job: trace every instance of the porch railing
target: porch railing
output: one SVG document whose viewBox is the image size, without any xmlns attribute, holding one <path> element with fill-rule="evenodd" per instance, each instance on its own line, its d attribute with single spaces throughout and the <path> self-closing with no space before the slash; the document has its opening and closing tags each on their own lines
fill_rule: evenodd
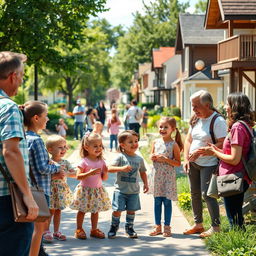
<svg viewBox="0 0 256 256">
<path fill-rule="evenodd" d="M 218 45 L 218 63 L 223 62 L 235 60 L 242 61 L 256 60 L 256 35 L 237 35 L 224 40 L 219 42 Z"/>
</svg>

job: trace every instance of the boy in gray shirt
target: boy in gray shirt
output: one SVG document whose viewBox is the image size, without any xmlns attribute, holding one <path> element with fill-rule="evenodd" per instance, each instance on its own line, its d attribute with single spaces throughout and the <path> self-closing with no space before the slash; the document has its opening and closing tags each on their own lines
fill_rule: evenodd
<svg viewBox="0 0 256 256">
<path fill-rule="evenodd" d="M 115 184 L 116 189 L 115 189 L 113 197 L 112 206 L 113 210 L 111 227 L 108 233 L 108 238 L 115 238 L 117 231 L 119 227 L 121 212 L 127 210 L 125 229 L 127 235 L 131 238 L 137 238 L 137 234 L 133 228 L 134 224 L 135 212 L 136 211 L 141 209 L 140 204 L 139 194 L 140 190 L 139 183 L 139 177 L 141 178 L 144 184 L 143 191 L 145 194 L 148 190 L 148 183 L 147 179 L 146 170 L 143 158 L 139 156 L 135 153 L 138 148 L 138 134 L 133 131 L 129 130 L 121 133 L 118 137 L 120 154 L 114 160 L 111 165 L 108 169 L 109 172 L 117 172 L 117 178 Z"/>
</svg>

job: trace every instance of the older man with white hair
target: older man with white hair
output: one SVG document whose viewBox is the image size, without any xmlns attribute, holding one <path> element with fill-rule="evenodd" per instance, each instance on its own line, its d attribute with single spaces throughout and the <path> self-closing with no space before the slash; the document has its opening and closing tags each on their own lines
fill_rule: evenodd
<svg viewBox="0 0 256 256">
<path fill-rule="evenodd" d="M 208 143 L 212 143 L 221 149 L 224 140 L 227 134 L 227 127 L 224 119 L 213 106 L 213 99 L 209 92 L 201 90 L 192 95 L 190 99 L 194 113 L 190 121 L 190 128 L 185 141 L 184 148 L 184 170 L 189 176 L 193 211 L 195 224 L 192 228 L 185 231 L 184 235 L 199 233 L 202 238 L 209 236 L 216 232 L 220 231 L 219 225 L 220 225 L 219 207 L 216 199 L 207 196 L 207 192 L 212 173 L 216 170 L 218 162 L 217 158 L 213 156 L 201 156 L 198 152 L 198 148 L 207 147 Z M 203 225 L 202 202 L 202 197 L 204 198 L 211 218 L 211 228 L 205 232 Z"/>
</svg>

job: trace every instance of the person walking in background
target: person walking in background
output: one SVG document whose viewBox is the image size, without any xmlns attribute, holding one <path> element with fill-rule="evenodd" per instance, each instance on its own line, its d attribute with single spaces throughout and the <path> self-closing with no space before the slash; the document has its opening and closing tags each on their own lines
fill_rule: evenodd
<svg viewBox="0 0 256 256">
<path fill-rule="evenodd" d="M 96 133 L 102 136 L 103 126 L 103 125 L 100 121 L 96 121 L 93 126 L 93 131 L 92 132 Z"/>
<path fill-rule="evenodd" d="M 86 131 L 92 132 L 93 130 L 93 126 L 96 120 L 95 115 L 94 109 L 92 107 L 88 108 L 88 109 L 86 113 L 85 121 L 86 127 Z"/>
<path fill-rule="evenodd" d="M 57 129 L 58 134 L 64 138 L 66 138 L 66 132 L 68 129 L 68 127 L 65 122 L 63 118 L 61 118 L 60 117 L 59 122 L 56 126 L 56 131 Z"/>
<path fill-rule="evenodd" d="M 38 134 L 39 131 L 46 128 L 46 124 L 48 120 L 47 113 L 47 106 L 45 103 L 37 101 L 28 101 L 22 106 L 22 110 L 24 115 L 24 125 L 27 127 L 26 136 L 28 142 L 29 156 L 30 167 L 32 171 L 37 183 L 44 191 L 48 203 L 49 205 L 50 193 L 51 174 L 58 173 L 61 179 L 65 174 L 59 164 L 51 164 L 46 148 L 42 139 Z M 48 220 L 45 222 L 34 222 L 34 231 L 31 244 L 30 252 L 29 256 L 48 255 L 45 251 L 41 243 L 43 233 L 44 235 L 44 239 L 48 242 L 52 242 L 52 237 L 48 237 L 46 232 L 44 233 L 48 226 Z"/>
<path fill-rule="evenodd" d="M 74 200 L 71 205 L 70 208 L 74 210 L 78 210 L 77 217 L 77 228 L 75 232 L 75 238 L 80 239 L 87 239 L 86 234 L 82 226 L 83 224 L 85 213 L 91 212 L 91 226 L 92 224 L 90 235 L 92 237 L 104 239 L 106 235 L 97 227 L 98 225 L 99 212 L 103 211 L 107 211 L 111 205 L 110 200 L 106 191 L 101 182 L 108 179 L 108 170 L 102 156 L 103 150 L 102 138 L 99 134 L 93 133 L 86 133 L 83 138 L 81 144 L 80 151 L 80 155 L 82 159 L 78 166 L 77 179 L 81 181 L 77 186 L 74 193 Z"/>
<path fill-rule="evenodd" d="M 29 161 L 27 143 L 23 129 L 23 117 L 17 105 L 10 97 L 15 96 L 23 80 L 24 70 L 24 63 L 27 59 L 26 55 L 10 52 L 0 52 L 0 163 L 2 167 L 10 176 L 15 182 L 19 188 L 23 196 L 23 200 L 28 210 L 27 220 L 32 222 L 22 223 L 14 222 L 12 203 L 7 181 L 4 178 L 0 171 L 0 246 L 1 250 L 0 255 L 5 256 L 28 256 L 34 227 L 32 221 L 38 216 L 38 207 L 35 202 L 28 183 L 29 175 Z"/>
<path fill-rule="evenodd" d="M 123 121 L 125 130 L 129 130 L 129 123 L 127 113 L 130 107 L 130 104 L 126 104 L 125 107 L 123 117 Z"/>
<path fill-rule="evenodd" d="M 159 124 L 159 133 L 161 137 L 160 139 L 157 139 L 153 142 L 151 154 L 151 159 L 153 162 L 153 171 L 152 180 L 150 188 L 150 192 L 154 194 L 154 202 L 155 226 L 154 230 L 150 234 L 150 236 L 154 236 L 162 234 L 165 237 L 171 237 L 171 229 L 170 225 L 172 212 L 172 200 L 177 201 L 176 173 L 174 166 L 180 166 L 181 164 L 180 151 L 183 150 L 183 145 L 180 133 L 176 127 L 176 119 L 167 117 L 161 117 Z M 162 232 L 161 219 L 162 207 L 162 203 L 164 206 L 164 217 L 165 215 L 163 233 Z M 173 132 L 177 133 L 174 141 L 171 136 Z"/>
<path fill-rule="evenodd" d="M 107 128 L 108 133 L 110 133 L 110 151 L 112 151 L 113 145 L 114 142 L 115 144 L 115 148 L 117 151 L 117 136 L 119 132 L 119 127 L 121 124 L 121 123 L 115 111 L 112 111 L 111 118 L 108 119 Z"/>
<path fill-rule="evenodd" d="M 82 139 L 83 135 L 83 127 L 84 123 L 85 109 L 81 104 L 81 101 L 78 99 L 76 102 L 77 105 L 75 106 L 73 110 L 73 114 L 75 119 L 74 125 L 75 139 L 78 140 L 79 138 L 78 134 L 79 134 L 80 131 L 80 139 Z"/>
<path fill-rule="evenodd" d="M 51 160 L 56 163 L 63 167 L 65 173 L 65 177 L 61 178 L 60 179 L 59 174 L 52 174 L 51 179 L 51 184 L 50 209 L 51 214 L 53 217 L 54 232 L 53 235 L 50 231 L 50 220 L 49 223 L 48 228 L 45 233 L 49 236 L 60 241 L 66 241 L 66 236 L 60 232 L 61 211 L 68 207 L 71 203 L 73 198 L 72 192 L 69 187 L 67 183 L 67 177 L 76 178 L 76 172 L 69 162 L 63 158 L 67 150 L 67 145 L 66 140 L 62 136 L 56 135 L 52 135 L 47 138 L 46 143 L 46 147 L 48 151 L 51 155 Z"/>
<path fill-rule="evenodd" d="M 102 126 L 104 126 L 106 118 L 106 109 L 103 101 L 100 101 L 99 104 L 96 109 L 97 111 L 98 120 L 104 125 Z"/>
<path fill-rule="evenodd" d="M 251 104 L 248 97 L 244 94 L 240 93 L 232 93 L 228 95 L 225 107 L 227 115 L 228 121 L 229 135 L 225 139 L 223 145 L 223 150 L 219 149 L 216 145 L 210 144 L 210 147 L 204 148 L 203 147 L 199 153 L 205 156 L 214 156 L 220 159 L 219 169 L 218 172 L 220 176 L 233 173 L 242 172 L 244 176 L 244 189 L 242 193 L 232 196 L 224 197 L 224 203 L 227 215 L 231 228 L 238 227 L 242 228 L 244 224 L 243 214 L 242 210 L 244 198 L 244 194 L 252 182 L 249 178 L 245 170 L 243 163 L 242 158 L 247 159 L 248 153 L 250 148 L 252 128 L 255 124 L 251 107 Z"/>
<path fill-rule="evenodd" d="M 149 115 L 147 111 L 147 109 L 144 105 L 143 109 L 142 118 L 142 123 L 141 123 L 143 135 L 145 135 L 147 133 L 147 129 L 148 117 Z"/>
<path fill-rule="evenodd" d="M 202 147 L 207 147 L 209 143 L 213 143 L 213 139 L 215 139 L 215 146 L 222 149 L 223 142 L 227 133 L 227 128 L 225 120 L 222 116 L 216 116 L 217 112 L 213 106 L 213 101 L 211 96 L 207 91 L 201 90 L 191 95 L 190 99 L 192 104 L 192 108 L 195 114 L 191 119 L 188 133 L 185 140 L 184 149 L 184 171 L 188 174 L 190 185 L 193 212 L 195 224 L 192 228 L 185 231 L 185 235 L 200 233 L 200 237 L 204 238 L 205 237 L 210 236 L 215 232 L 220 231 L 220 223 L 219 206 L 217 200 L 208 196 L 207 197 L 207 192 L 212 173 L 216 170 L 218 161 L 215 156 L 201 156 L 198 150 Z M 211 219 L 211 228 L 204 232 L 203 221 L 202 195 L 206 203 Z M 214 117 L 218 117 L 214 120 L 213 129 L 214 138 L 212 138 L 210 131 L 211 123 Z"/>
<path fill-rule="evenodd" d="M 125 229 L 126 234 L 130 238 L 137 238 L 137 234 L 134 230 L 134 226 L 135 212 L 141 209 L 140 204 L 139 194 L 140 190 L 139 181 L 139 175 L 144 183 L 143 190 L 145 194 L 148 190 L 148 183 L 147 179 L 146 170 L 143 158 L 135 153 L 138 148 L 138 141 L 139 137 L 137 133 L 131 130 L 127 130 L 129 131 L 124 131 L 119 134 L 118 138 L 120 154 L 116 157 L 108 168 L 108 172 L 117 173 L 117 178 L 115 184 L 116 188 L 114 192 L 112 204 L 112 209 L 113 209 L 111 225 L 110 229 L 108 233 L 108 238 L 116 238 L 116 233 L 119 227 L 120 219 L 122 211 L 127 211 Z"/>
<path fill-rule="evenodd" d="M 142 110 L 138 107 L 137 106 L 137 102 L 136 100 L 132 100 L 131 102 L 131 106 L 127 112 L 128 121 L 129 125 L 129 129 L 134 131 L 139 134 L 140 127 L 140 123 L 142 116 Z"/>
</svg>

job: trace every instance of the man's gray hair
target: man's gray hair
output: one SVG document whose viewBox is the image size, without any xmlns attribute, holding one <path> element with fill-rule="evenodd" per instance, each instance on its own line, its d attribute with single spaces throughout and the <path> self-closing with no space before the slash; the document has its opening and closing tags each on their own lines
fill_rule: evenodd
<svg viewBox="0 0 256 256">
<path fill-rule="evenodd" d="M 210 109 L 214 109 L 212 96 L 211 95 L 210 93 L 204 90 L 200 90 L 194 93 L 190 96 L 190 101 L 191 101 L 196 98 L 199 98 L 201 103 L 203 104 L 208 103 L 210 108 Z"/>
</svg>

